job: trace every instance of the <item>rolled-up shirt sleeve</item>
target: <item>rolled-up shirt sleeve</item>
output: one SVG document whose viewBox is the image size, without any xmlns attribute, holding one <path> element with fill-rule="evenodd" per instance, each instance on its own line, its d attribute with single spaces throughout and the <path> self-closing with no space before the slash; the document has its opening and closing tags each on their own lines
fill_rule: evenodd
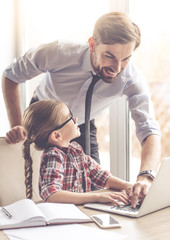
<svg viewBox="0 0 170 240">
<path fill-rule="evenodd" d="M 53 70 L 55 64 L 55 68 L 57 64 L 56 59 L 57 52 L 57 48 L 53 46 L 57 45 L 55 41 L 54 43 L 44 44 L 43 44 L 36 48 L 33 48 L 29 50 L 23 55 L 16 59 L 4 70 L 3 75 L 14 82 L 18 83 L 22 83 L 35 77 L 43 73 L 49 72 Z"/>
<path fill-rule="evenodd" d="M 16 83 L 22 83 L 38 75 L 44 72 L 40 70 L 36 64 L 35 57 L 33 54 L 33 52 L 29 51 L 24 55 L 18 58 L 19 59 L 14 59 L 13 63 L 7 67 L 3 73 L 4 76 L 9 79 Z"/>
<path fill-rule="evenodd" d="M 141 74 L 136 75 L 136 76 L 128 81 L 126 86 L 124 90 L 124 94 L 128 97 L 127 98 L 129 105 L 129 109 L 131 113 L 132 118 L 135 122 L 136 130 L 136 134 L 138 139 L 141 144 L 143 140 L 150 135 L 157 135 L 161 136 L 161 133 L 159 123 L 155 118 L 154 110 L 152 101 L 151 100 L 151 95 L 148 87 L 144 78 Z"/>
</svg>

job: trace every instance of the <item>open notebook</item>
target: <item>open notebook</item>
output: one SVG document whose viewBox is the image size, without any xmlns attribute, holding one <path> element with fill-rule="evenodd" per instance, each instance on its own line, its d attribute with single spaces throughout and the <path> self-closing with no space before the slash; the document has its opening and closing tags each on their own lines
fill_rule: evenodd
<svg viewBox="0 0 170 240">
<path fill-rule="evenodd" d="M 170 156 L 169 158 L 165 158 L 162 162 L 158 172 L 146 196 L 141 205 L 136 207 L 136 209 L 131 208 L 131 206 L 126 206 L 124 205 L 117 207 L 106 204 L 94 203 L 89 203 L 84 205 L 85 207 L 104 211 L 119 214 L 126 216 L 135 217 L 140 217 L 144 215 L 148 214 L 166 207 L 170 206 L 170 188 L 166 186 L 168 185 L 166 184 L 170 182 Z"/>
<path fill-rule="evenodd" d="M 0 207 L 0 230 L 4 229 L 17 228 L 29 227 L 42 226 L 57 224 L 92 222 L 92 220 L 84 213 L 77 207 L 73 204 L 51 203 L 43 203 L 35 204 L 32 200 L 28 199 L 23 199 L 16 202 L 6 206 Z"/>
</svg>

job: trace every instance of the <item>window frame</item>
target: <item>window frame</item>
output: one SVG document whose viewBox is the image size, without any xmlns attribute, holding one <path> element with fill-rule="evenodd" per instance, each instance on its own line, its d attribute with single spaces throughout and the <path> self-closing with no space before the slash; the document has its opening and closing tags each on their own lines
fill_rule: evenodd
<svg viewBox="0 0 170 240">
<path fill-rule="evenodd" d="M 126 98 L 127 97 L 124 97 L 116 99 L 110 108 L 110 171 L 113 175 L 121 178 L 125 180 L 129 180 L 130 178 L 130 120 L 129 115 L 128 104 Z M 128 15 L 129 9 L 129 0 L 110 0 L 110 11 L 119 11 L 124 12 Z"/>
</svg>

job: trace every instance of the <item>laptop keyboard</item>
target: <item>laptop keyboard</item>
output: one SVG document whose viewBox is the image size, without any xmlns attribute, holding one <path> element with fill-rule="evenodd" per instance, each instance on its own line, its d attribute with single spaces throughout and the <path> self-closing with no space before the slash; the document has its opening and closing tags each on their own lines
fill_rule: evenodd
<svg viewBox="0 0 170 240">
<path fill-rule="evenodd" d="M 138 212 L 139 211 L 140 205 L 137 205 L 136 208 L 132 208 L 131 205 L 123 205 L 119 206 L 112 206 L 111 209 L 121 210 L 131 212 Z"/>
</svg>

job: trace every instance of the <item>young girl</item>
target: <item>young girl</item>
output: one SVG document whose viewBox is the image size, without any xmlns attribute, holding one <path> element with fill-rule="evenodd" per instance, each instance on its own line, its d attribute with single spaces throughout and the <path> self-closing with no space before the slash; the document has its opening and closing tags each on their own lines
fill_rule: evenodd
<svg viewBox="0 0 170 240">
<path fill-rule="evenodd" d="M 27 198 L 32 198 L 32 159 L 30 155 L 30 146 L 33 142 L 38 150 L 44 150 L 41 161 L 39 187 L 41 196 L 43 200 L 51 202 L 82 204 L 90 202 L 98 202 L 118 204 L 119 205 L 118 201 L 121 201 L 126 204 L 129 204 L 128 197 L 125 192 L 91 191 L 92 184 L 99 189 L 107 188 L 111 188 L 119 190 L 125 190 L 131 187 L 131 184 L 118 178 L 114 177 L 107 171 L 101 169 L 100 165 L 89 156 L 85 155 L 81 146 L 72 140 L 81 134 L 77 125 L 77 118 L 74 117 L 65 104 L 52 100 L 42 100 L 44 101 L 39 101 L 29 106 L 24 113 L 23 122 L 27 135 L 26 139 L 23 146 L 23 153 L 25 160 L 25 174 L 26 194 Z"/>
</svg>

